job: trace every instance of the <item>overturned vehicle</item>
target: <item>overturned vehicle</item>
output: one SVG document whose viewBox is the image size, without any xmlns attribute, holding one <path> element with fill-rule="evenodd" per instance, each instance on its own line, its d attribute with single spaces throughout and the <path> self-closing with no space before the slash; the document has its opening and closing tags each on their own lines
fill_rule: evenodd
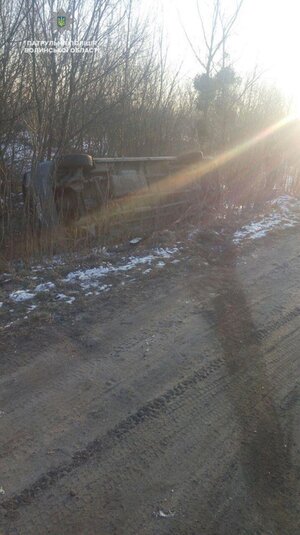
<svg viewBox="0 0 300 535">
<path fill-rule="evenodd" d="M 40 228 L 52 228 L 60 223 L 67 224 L 80 218 L 90 212 L 101 209 L 111 201 L 121 199 L 132 194 L 149 191 L 165 178 L 192 165 L 197 165 L 210 159 L 203 158 L 202 151 L 198 151 L 177 156 L 104 158 L 94 158 L 87 154 L 68 154 L 53 160 L 38 163 L 36 169 L 24 174 L 22 184 L 24 202 L 26 213 L 34 225 Z M 214 197 L 218 197 L 220 190 L 218 173 L 209 172 L 203 177 L 201 183 L 201 193 L 203 200 L 207 197 L 208 192 L 213 193 Z"/>
</svg>

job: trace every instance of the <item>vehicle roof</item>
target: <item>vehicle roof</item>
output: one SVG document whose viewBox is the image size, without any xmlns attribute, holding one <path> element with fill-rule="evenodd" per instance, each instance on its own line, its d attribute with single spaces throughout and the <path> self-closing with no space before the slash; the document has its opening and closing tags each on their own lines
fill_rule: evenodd
<svg viewBox="0 0 300 535">
<path fill-rule="evenodd" d="M 109 163 L 136 162 L 157 161 L 171 161 L 175 160 L 175 156 L 159 156 L 155 157 L 128 157 L 102 158 L 94 157 L 93 159 L 95 163 Z"/>
</svg>

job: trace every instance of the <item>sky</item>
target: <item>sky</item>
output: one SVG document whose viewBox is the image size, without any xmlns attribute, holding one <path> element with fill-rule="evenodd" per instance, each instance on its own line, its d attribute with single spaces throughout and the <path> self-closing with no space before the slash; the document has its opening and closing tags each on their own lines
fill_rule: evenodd
<svg viewBox="0 0 300 535">
<path fill-rule="evenodd" d="M 275 84 L 289 97 L 294 99 L 299 115 L 300 113 L 300 0 L 244 0 L 244 4 L 233 30 L 229 45 L 230 58 L 239 74 L 245 74 L 253 71 L 255 64 L 263 73 L 263 79 L 266 83 Z M 200 23 L 196 8 L 196 0 L 156 0 L 158 20 L 163 20 L 169 49 L 169 57 L 173 65 L 183 62 L 182 69 L 185 76 L 192 77 L 200 70 L 193 53 L 188 44 L 182 28 L 182 24 L 194 43 L 198 43 L 201 49 L 200 28 Z M 213 4 L 213 0 L 199 0 L 200 9 L 203 14 L 204 20 L 209 20 L 209 10 Z M 237 0 L 222 0 L 224 11 L 229 14 L 233 12 Z M 144 0 L 152 6 L 155 0 Z"/>
</svg>

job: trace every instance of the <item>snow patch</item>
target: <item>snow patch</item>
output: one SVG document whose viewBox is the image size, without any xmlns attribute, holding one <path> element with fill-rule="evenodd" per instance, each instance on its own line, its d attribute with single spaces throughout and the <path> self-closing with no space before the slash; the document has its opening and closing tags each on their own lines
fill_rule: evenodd
<svg viewBox="0 0 300 535">
<path fill-rule="evenodd" d="M 85 296 L 95 295 L 99 295 L 102 292 L 106 292 L 110 290 L 112 286 L 113 285 L 108 285 L 104 284 L 99 287 L 97 287 L 97 291 L 93 292 L 94 291 L 87 291 L 89 292 L 85 293 Z"/>
<path fill-rule="evenodd" d="M 27 277 L 28 280 L 34 280 L 36 285 L 34 289 L 29 288 L 17 290 L 8 293 L 8 299 L 16 305 L 20 303 L 26 303 L 26 315 L 6 324 L 3 328 L 9 328 L 13 326 L 22 319 L 27 319 L 34 310 L 41 305 L 29 302 L 44 292 L 52 302 L 53 301 L 69 304 L 73 304 L 76 298 L 71 286 L 65 287 L 67 294 L 58 292 L 64 291 L 63 287 L 59 288 L 62 283 L 69 283 L 77 286 L 87 296 L 93 295 L 96 296 L 110 291 L 112 286 L 107 279 L 108 276 L 121 275 L 120 285 L 124 286 L 130 283 L 135 283 L 133 270 L 141 271 L 145 276 L 155 269 L 160 269 L 165 267 L 167 261 L 175 261 L 171 258 L 180 250 L 180 244 L 176 244 L 179 246 L 169 247 L 158 247 L 150 250 L 139 256 L 135 255 L 125 256 L 119 259 L 118 263 L 112 264 L 111 260 L 111 254 L 109 254 L 107 259 L 103 259 L 104 248 L 101 248 L 102 264 L 94 267 L 69 272 L 64 278 L 60 279 L 59 284 L 49 281 L 43 282 L 47 276 L 49 266 L 60 265 L 64 263 L 61 257 L 55 257 L 51 261 L 35 265 L 33 269 L 36 274 Z M 15 307 L 11 306 L 10 313 L 16 312 Z M 0 302 L 0 309 L 7 302 Z M 82 261 L 86 257 L 77 257 Z"/>
<path fill-rule="evenodd" d="M 39 293 L 42 292 L 49 292 L 50 290 L 55 288 L 55 284 L 51 282 L 45 282 L 47 283 L 42 283 L 36 286 L 35 290 L 34 291 Z"/>
<path fill-rule="evenodd" d="M 54 255 L 51 259 L 44 259 L 42 260 L 43 264 L 39 264 L 32 266 L 31 271 L 35 273 L 42 272 L 50 268 L 50 269 L 57 266 L 64 266 L 65 264 L 65 260 L 62 256 L 58 255 Z"/>
<path fill-rule="evenodd" d="M 75 301 L 75 297 L 73 296 L 67 296 L 64 294 L 60 293 L 56 295 L 56 300 L 61 301 L 63 301 L 69 304 L 71 304 Z"/>
<path fill-rule="evenodd" d="M 83 290 L 89 290 L 92 288 L 98 288 L 99 280 L 111 274 L 125 273 L 133 269 L 138 266 L 146 265 L 150 265 L 161 258 L 168 259 L 172 257 L 178 251 L 178 247 L 174 247 L 172 248 L 156 248 L 150 254 L 141 257 L 133 256 L 128 257 L 126 264 L 119 264 L 115 266 L 110 263 L 96 267 L 83 270 L 79 270 L 69 273 L 64 280 L 64 282 L 75 283 L 79 283 Z M 161 268 L 166 264 L 160 260 L 156 265 Z M 123 260 L 127 260 L 124 257 Z"/>
<path fill-rule="evenodd" d="M 10 299 L 17 303 L 26 301 L 32 299 L 37 295 L 33 293 L 32 292 L 31 294 L 29 290 L 16 290 L 9 295 Z"/>
<path fill-rule="evenodd" d="M 274 200 L 269 203 L 273 210 L 270 214 L 263 216 L 247 225 L 244 226 L 239 230 L 235 232 L 233 240 L 235 244 L 239 244 L 245 239 L 249 239 L 253 240 L 261 238 L 267 235 L 271 231 L 275 229 L 286 229 L 294 226 L 300 222 L 300 201 L 297 199 L 288 195 L 283 195 Z"/>
<path fill-rule="evenodd" d="M 166 512 L 161 509 L 158 510 L 158 511 L 154 513 L 154 517 L 155 516 L 159 518 L 173 518 L 175 515 L 175 513 L 171 511 L 166 511 Z"/>
<path fill-rule="evenodd" d="M 130 244 L 135 245 L 139 243 L 142 239 L 141 237 L 137 237 L 132 239 L 129 241 Z"/>
<path fill-rule="evenodd" d="M 33 304 L 29 306 L 27 310 L 28 313 L 31 312 L 37 308 L 37 307 L 38 306 Z"/>
</svg>

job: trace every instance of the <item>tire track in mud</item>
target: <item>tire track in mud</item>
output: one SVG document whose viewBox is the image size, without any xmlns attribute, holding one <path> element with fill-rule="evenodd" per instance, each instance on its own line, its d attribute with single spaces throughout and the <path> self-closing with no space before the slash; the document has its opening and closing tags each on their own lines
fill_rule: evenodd
<svg viewBox="0 0 300 535">
<path fill-rule="evenodd" d="M 171 320 L 162 322 L 159 315 L 154 324 L 155 340 L 158 344 L 141 358 L 149 332 L 139 330 L 135 337 L 129 332 L 130 339 L 121 344 L 118 338 L 114 349 L 107 354 L 103 354 L 103 345 L 99 336 L 100 350 L 84 355 L 78 372 L 76 359 L 75 374 L 73 358 L 68 359 L 68 353 L 58 354 L 57 382 L 49 381 L 48 370 L 54 369 L 55 361 L 49 359 L 43 375 L 43 367 L 39 364 L 39 383 L 37 389 L 37 379 L 35 369 L 25 371 L 26 375 L 22 373 L 13 384 L 10 377 L 6 394 L 1 390 L 0 405 L 5 411 L 6 417 L 0 421 L 4 424 L 0 450 L 2 484 L 9 496 L 13 492 L 17 494 L 53 467 L 70 461 L 73 454 L 99 436 L 99 425 L 101 421 L 101 436 L 123 419 L 134 412 L 146 402 L 154 398 L 181 380 L 193 373 L 196 368 L 208 362 L 198 362 L 199 341 L 190 341 L 188 348 L 184 345 L 182 355 L 174 349 L 173 335 L 183 342 L 186 337 L 185 322 L 181 322 L 183 332 L 175 322 L 173 313 Z M 124 353 L 122 359 L 113 358 L 115 349 Z M 172 310 L 181 311 L 181 317 L 185 317 L 186 304 L 182 312 L 180 304 Z M 59 359 L 66 362 L 66 370 L 62 374 Z M 207 344 L 202 344 L 202 353 L 209 351 Z M 106 380 L 113 377 L 113 382 L 106 388 Z M 11 404 L 7 407 L 1 403 L 4 398 Z M 17 476 L 14 466 L 20 464 L 20 471 Z M 89 382 L 86 388 L 85 379 Z M 12 405 L 16 412 L 11 411 Z"/>
<path fill-rule="evenodd" d="M 158 414 L 158 419 L 148 419 L 145 426 L 132 428 L 132 433 L 127 434 L 99 459 L 95 457 L 91 458 L 91 462 L 72 472 L 69 477 L 57 483 L 57 487 L 50 492 L 40 493 L 32 503 L 15 514 L 13 510 L 7 512 L 6 522 L 20 530 L 20 534 L 39 533 L 92 534 L 109 533 L 134 535 L 160 533 L 157 529 L 159 520 L 151 515 L 160 502 L 160 497 L 171 484 L 168 479 L 177 459 L 182 458 L 183 464 L 180 468 L 180 487 L 175 483 L 178 492 L 176 500 L 181 500 L 182 493 L 189 493 L 186 489 L 197 471 L 200 479 L 204 478 L 205 486 L 211 478 L 211 474 L 216 468 L 216 463 L 221 467 L 232 459 L 232 448 L 226 448 L 226 456 L 224 452 L 224 443 L 232 443 L 233 431 L 236 427 L 231 417 L 230 408 L 224 414 L 224 407 L 220 400 L 219 395 L 222 384 L 218 373 L 208 376 L 211 389 L 208 390 L 206 380 L 200 385 L 196 383 L 183 397 L 178 396 L 174 399 L 175 403 L 167 407 L 166 412 Z M 90 514 L 87 526 L 84 519 L 93 506 L 91 502 L 96 495 L 99 508 L 107 512 L 98 516 L 98 510 Z M 127 523 L 124 527 L 123 491 L 133 497 L 134 506 L 129 498 L 126 516 Z M 199 440 L 209 454 L 199 459 Z M 158 481 L 152 486 L 156 473 L 165 474 L 158 478 L 166 482 L 162 488 Z M 140 487 L 142 477 L 144 491 L 136 497 L 136 489 Z M 203 396 L 198 392 L 203 390 L 209 397 L 203 404 Z M 70 489 L 74 490 L 78 499 L 69 498 Z M 192 484 L 191 490 L 195 489 L 195 483 Z M 210 416 L 213 411 L 213 424 Z M 198 409 L 204 407 L 204 413 Z M 180 514 L 179 504 L 177 510 Z"/>
<path fill-rule="evenodd" d="M 254 500 L 257 492 L 260 499 L 266 500 L 275 483 L 276 492 L 266 511 L 273 514 L 278 506 L 282 506 L 280 495 L 285 470 L 289 468 L 288 456 L 284 449 L 284 437 L 276 415 L 276 405 L 272 399 L 282 381 L 282 391 L 289 389 L 292 370 L 296 363 L 292 342 L 279 335 L 279 341 L 284 341 L 288 350 L 285 358 L 281 358 L 284 348 L 280 348 L 269 360 L 268 369 L 264 367 L 265 347 L 261 355 L 263 342 L 268 336 L 299 316 L 299 306 L 278 319 L 278 310 L 270 310 L 271 321 L 264 329 L 257 329 L 251 318 L 251 310 L 247 311 L 246 299 L 234 273 L 229 283 L 235 290 L 235 299 L 231 295 L 217 296 L 214 302 L 215 314 L 210 315 L 210 326 L 215 329 L 216 311 L 219 318 L 220 337 L 223 341 L 226 356 L 212 361 L 210 365 L 199 368 L 160 395 L 143 405 L 135 412 L 120 422 L 101 437 L 88 442 L 86 447 L 74 453 L 70 461 L 46 472 L 31 485 L 3 502 L 2 506 L 7 513 L 13 512 L 23 505 L 28 504 L 41 497 L 48 515 L 47 497 L 43 492 L 68 476 L 85 481 L 84 477 L 79 478 L 78 468 L 92 472 L 91 466 L 85 467 L 88 462 L 107 452 L 115 461 L 115 453 L 110 451 L 116 446 L 123 456 L 122 448 L 128 444 L 126 456 L 132 452 L 132 445 L 140 454 L 139 441 L 135 442 L 131 433 L 137 433 L 144 445 L 144 458 L 148 460 L 150 448 L 152 458 L 170 456 L 171 446 L 175 449 L 174 433 L 186 434 L 184 452 L 188 460 L 186 464 L 190 473 L 193 466 L 192 460 L 198 455 L 199 449 L 197 441 L 199 431 L 195 427 L 203 417 L 203 410 L 199 412 L 199 398 L 203 407 L 210 403 L 209 410 L 215 415 L 216 430 L 225 442 L 223 450 L 220 446 L 220 465 L 213 476 L 220 480 L 220 471 L 225 468 L 224 459 L 226 453 L 234 456 L 236 467 L 238 458 L 242 463 L 249 490 Z M 234 428 L 238 424 L 242 431 L 241 454 L 230 450 L 231 434 L 226 435 L 228 421 L 224 422 L 224 412 L 219 398 L 226 393 L 235 409 Z M 199 520 L 199 511 L 185 479 L 183 493 L 188 511 L 194 516 L 194 527 L 185 524 L 190 522 L 186 515 L 176 529 L 172 529 L 172 533 L 195 533 L 194 528 Z M 215 381 L 214 373 L 225 368 L 226 372 L 220 383 L 217 401 L 203 399 L 202 392 L 209 393 L 209 386 L 204 381 L 211 376 L 210 381 Z M 273 469 L 273 455 L 262 450 L 267 443 L 273 444 L 274 456 L 281 466 L 279 471 L 275 470 L 275 477 L 263 482 L 255 468 L 256 464 L 265 471 L 269 467 Z M 166 413 L 168 417 L 167 428 L 164 433 L 169 432 L 171 445 L 165 452 L 160 443 L 159 417 L 163 419 Z M 211 501 L 221 507 L 228 492 L 221 484 L 219 496 L 214 489 L 211 495 Z M 206 457 L 217 446 L 218 438 L 212 436 L 213 440 L 210 444 L 206 436 L 204 441 Z M 156 429 L 150 435 L 138 426 L 144 423 Z M 54 521 L 59 493 L 57 491 L 51 516 Z M 115 465 L 111 460 L 104 467 L 107 472 Z M 206 530 L 207 534 L 218 532 L 212 519 L 212 530 Z M 199 414 L 195 420 L 190 416 L 192 411 Z M 34 502 L 32 512 L 36 515 L 37 502 Z M 204 518 L 208 508 L 204 502 L 203 510 Z M 235 307 L 227 309 L 225 300 Z M 241 321 L 242 311 L 246 312 L 246 318 Z M 115 488 L 118 483 L 118 474 L 116 469 Z M 228 475 L 233 476 L 232 464 Z M 262 386 L 268 391 L 260 394 Z M 201 357 L 206 359 L 208 355 L 203 352 Z M 220 294 L 224 290 L 220 281 Z M 220 522 L 220 509 L 218 509 L 218 519 Z M 242 352 L 243 344 L 247 350 Z M 169 410 L 174 418 L 169 417 Z M 202 328 L 199 323 L 199 334 Z M 223 323 L 224 316 L 228 320 Z M 204 385 L 197 387 L 203 381 Z"/>
<path fill-rule="evenodd" d="M 61 479 L 68 475 L 74 470 L 82 466 L 92 458 L 113 447 L 129 433 L 138 426 L 149 420 L 159 417 L 162 412 L 171 404 L 186 393 L 191 388 L 198 384 L 223 367 L 224 363 L 223 358 L 219 358 L 209 365 L 200 368 L 187 378 L 181 381 L 161 395 L 148 402 L 109 431 L 102 438 L 96 438 L 83 449 L 76 452 L 69 463 L 61 465 L 38 478 L 33 484 L 26 488 L 20 493 L 0 503 L 0 506 L 7 511 L 15 510 L 24 504 L 29 504 L 36 496 L 40 492 L 48 489 Z"/>
<path fill-rule="evenodd" d="M 296 484 L 278 416 L 274 396 L 278 396 L 278 391 L 289 389 L 294 377 L 290 370 L 297 368 L 297 351 L 291 351 L 293 344 L 291 339 L 287 339 L 279 332 L 277 337 L 288 345 L 286 353 L 278 366 L 277 347 L 273 344 L 274 354 L 265 362 L 266 351 L 265 342 L 270 336 L 300 317 L 300 307 L 296 306 L 283 315 L 275 305 L 288 298 L 288 309 L 295 304 L 296 289 L 299 279 L 299 259 L 293 255 L 292 261 L 297 261 L 298 269 L 295 273 L 295 266 L 290 269 L 285 284 L 281 285 L 282 294 L 279 293 L 280 281 L 278 277 L 272 278 L 266 287 L 257 288 L 257 278 L 269 277 L 272 269 L 258 277 L 254 275 L 253 267 L 243 268 L 238 265 L 238 250 L 234 247 L 230 247 L 218 258 L 219 274 L 215 286 L 215 294 L 208 312 L 205 316 L 218 335 L 223 351 L 227 375 L 232 378 L 228 391 L 241 432 L 241 450 L 240 459 L 249 494 L 255 499 L 257 493 L 265 503 L 264 510 L 264 518 L 267 525 L 267 518 L 272 514 L 277 527 L 283 528 L 285 515 L 277 513 L 280 508 L 288 510 L 288 497 L 293 494 Z M 260 323 L 253 320 L 253 306 L 259 302 L 262 295 L 267 301 L 267 306 L 260 311 Z M 287 262 L 282 263 L 273 271 L 283 273 L 291 266 Z M 261 329 L 261 323 L 266 323 L 266 317 L 262 312 L 266 313 L 271 320 Z M 268 290 L 273 299 L 269 302 Z M 256 297 L 256 302 L 252 300 L 253 293 Z M 294 330 L 293 326 L 284 330 Z M 280 386 L 282 377 L 285 381 Z M 266 267 L 266 257 L 263 263 Z M 282 253 L 282 246 L 278 254 Z"/>
<path fill-rule="evenodd" d="M 292 310 L 283 315 L 275 321 L 270 321 L 267 326 L 260 328 L 256 326 L 255 333 L 257 338 L 260 342 L 264 341 L 275 332 L 279 330 L 282 327 L 284 327 L 294 320 L 300 316 L 300 306 L 295 306 Z M 209 324 L 212 325 L 212 323 L 216 321 L 216 317 L 214 311 L 208 310 L 210 311 L 204 311 L 203 314 Z M 288 336 L 293 333 L 290 332 L 286 335 Z"/>
<path fill-rule="evenodd" d="M 292 321 L 300 316 L 300 306 L 295 306 L 293 309 L 284 315 L 281 316 L 278 320 L 270 322 L 266 327 L 262 328 L 257 328 L 256 333 L 257 331 L 257 336 L 259 340 L 263 340 L 268 336 L 272 334 L 280 328 L 285 326 Z"/>
<path fill-rule="evenodd" d="M 277 319 L 271 309 L 272 322 L 263 329 L 258 329 L 254 321 L 246 292 L 236 269 L 234 254 L 227 266 L 225 280 L 226 286 L 213 301 L 216 318 L 216 327 L 223 349 L 227 371 L 230 376 L 238 370 L 240 375 L 249 378 L 243 390 L 235 383 L 231 385 L 229 392 L 241 430 L 241 463 L 249 494 L 253 499 L 259 494 L 264 503 L 263 512 L 264 522 L 267 527 L 270 517 L 275 529 L 281 533 L 288 517 L 289 501 L 295 495 L 296 483 L 274 397 L 278 390 L 276 383 L 295 361 L 295 353 L 288 351 L 286 357 L 276 371 L 272 357 L 269 361 L 269 370 L 266 365 L 264 339 L 299 316 L 299 307 L 295 307 L 286 314 Z M 289 388 L 291 374 L 288 372 L 285 388 Z M 271 380 L 270 369 L 276 377 Z M 250 370 L 248 363 L 250 359 L 251 365 Z"/>
<path fill-rule="evenodd" d="M 168 408 L 168 417 L 163 428 L 164 443 L 157 439 L 161 424 L 155 423 L 155 419 L 147 418 L 147 431 L 141 430 L 136 425 L 131 429 L 136 435 L 127 434 L 121 435 L 125 440 L 121 443 L 117 441 L 111 446 L 117 445 L 119 455 L 114 451 L 109 453 L 109 461 L 103 464 L 101 456 L 101 485 L 112 499 L 116 499 L 114 492 L 118 493 L 119 484 L 126 486 L 128 481 L 133 488 L 133 480 L 138 485 L 139 472 L 136 467 L 137 458 L 147 475 L 153 473 L 153 463 L 160 462 L 159 469 L 164 466 L 164 460 L 171 457 L 175 441 L 184 444 L 185 439 L 184 457 L 190 460 L 186 465 L 187 473 L 181 470 L 182 477 L 180 481 L 182 486 L 179 497 L 179 512 L 188 507 L 188 521 L 186 515 L 176 515 L 176 524 L 172 525 L 172 533 L 180 535 L 188 533 L 196 533 L 194 527 L 189 526 L 192 522 L 199 527 L 199 516 L 205 519 L 202 529 L 204 533 L 225 533 L 215 529 L 214 513 L 209 504 L 218 502 L 218 522 L 225 513 L 230 519 L 232 502 L 224 502 L 224 485 L 228 494 L 235 497 L 238 502 L 240 498 L 238 488 L 240 473 L 237 469 L 239 462 L 239 454 L 233 439 L 233 431 L 236 425 L 225 416 L 219 396 L 229 386 L 211 375 L 210 380 L 217 384 L 216 399 L 210 398 L 204 401 L 195 381 L 195 390 L 186 392 L 187 396 L 175 396 L 175 404 Z M 59 488 L 50 510 L 46 495 L 39 495 L 38 499 L 42 499 L 42 505 L 33 504 L 32 511 L 28 511 L 22 519 L 27 527 L 30 518 L 44 534 L 43 526 L 53 521 L 58 509 L 63 516 L 66 526 L 64 533 L 86 533 L 85 527 L 76 527 L 80 515 L 78 508 L 82 515 L 90 505 L 90 496 L 98 493 L 98 475 L 93 476 L 94 469 L 97 473 L 98 462 L 95 466 L 89 466 L 82 472 L 72 472 L 64 487 Z M 135 526 L 127 531 L 120 521 L 113 533 L 127 533 L 131 535 L 139 533 L 151 534 L 156 533 L 155 522 L 149 526 L 150 520 L 147 516 L 147 507 L 154 501 L 152 495 L 145 510 L 137 516 L 130 510 L 130 527 Z M 65 511 L 64 500 L 70 488 L 75 488 L 82 501 L 70 505 L 71 511 Z M 190 482 L 193 477 L 190 466 L 194 466 L 196 480 L 201 480 L 201 490 L 197 486 L 197 493 L 202 492 L 205 497 L 200 509 L 196 498 L 191 497 L 195 491 L 195 484 Z M 101 530 L 92 519 L 88 533 L 106 533 L 111 532 L 109 528 Z M 202 445 L 209 454 L 199 464 L 199 437 Z M 213 426 L 206 430 L 204 442 L 201 429 L 213 421 Z M 200 406 L 208 408 L 203 421 L 203 410 L 199 411 L 199 399 L 203 399 Z M 50 533 L 59 533 L 60 526 L 57 522 Z M 134 462 L 128 461 L 128 454 L 133 455 Z M 90 490 L 82 489 L 82 482 L 87 485 Z M 202 464 L 206 464 L 207 475 L 202 469 Z M 101 493 L 100 501 L 109 498 Z M 210 392 L 205 383 L 205 396 Z M 247 389 L 247 384 L 243 384 L 239 390 Z M 216 481 L 211 481 L 212 472 L 216 477 Z M 36 520 L 39 513 L 43 514 L 42 519 Z M 243 369 L 243 373 L 252 367 L 249 362 L 249 367 Z M 249 416 L 254 408 L 249 405 Z M 229 480 L 233 480 L 228 492 Z M 114 476 L 109 472 L 113 466 Z M 174 417 L 169 418 L 169 409 Z M 162 416 L 162 412 L 158 411 L 157 416 Z M 122 492 L 118 500 L 122 502 Z M 35 533 L 34 528 L 27 533 Z M 242 373 L 240 379 L 246 379 Z M 248 421 L 251 427 L 252 417 Z M 19 518 L 17 525 L 22 525 Z M 131 454 L 134 447 L 135 455 Z M 213 434 L 218 430 L 218 436 Z M 228 462 L 231 466 L 226 469 Z M 81 482 L 77 488 L 75 484 Z M 125 478 L 123 470 L 127 473 Z"/>
</svg>

